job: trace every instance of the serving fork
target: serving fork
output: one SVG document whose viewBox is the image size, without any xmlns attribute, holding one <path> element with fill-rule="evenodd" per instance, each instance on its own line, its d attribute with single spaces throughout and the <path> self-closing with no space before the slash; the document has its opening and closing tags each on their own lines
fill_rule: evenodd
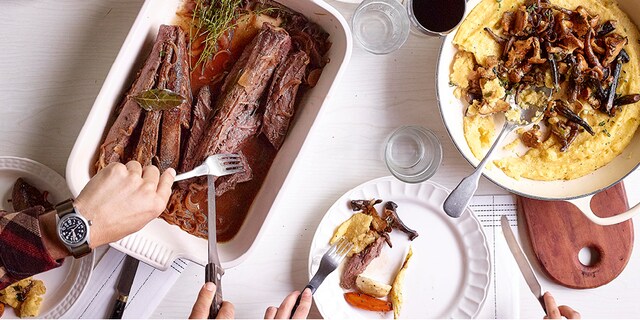
<svg viewBox="0 0 640 320">
<path fill-rule="evenodd" d="M 189 171 L 176 175 L 175 182 L 199 176 L 212 175 L 217 177 L 235 173 L 242 172 L 244 169 L 242 165 L 240 155 L 236 154 L 218 154 L 207 157 L 202 164 Z"/>
<path fill-rule="evenodd" d="M 310 288 L 312 295 L 322 283 L 326 277 L 336 269 L 344 259 L 348 253 L 352 250 L 353 246 L 352 242 L 342 237 L 332 245 L 322 257 L 320 263 L 319 267 L 307 286 L 300 293 L 291 312 L 291 316 L 293 316 L 300 302 L 303 291 L 307 288 Z"/>
</svg>

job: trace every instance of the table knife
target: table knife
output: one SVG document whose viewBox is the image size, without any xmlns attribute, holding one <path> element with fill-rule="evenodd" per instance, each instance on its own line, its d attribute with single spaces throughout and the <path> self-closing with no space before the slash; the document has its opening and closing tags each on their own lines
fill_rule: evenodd
<svg viewBox="0 0 640 320">
<path fill-rule="evenodd" d="M 543 291 L 541 286 L 535 275 L 535 274 L 530 264 L 523 251 L 519 245 L 511 228 L 507 217 L 504 214 L 501 218 L 501 225 L 503 233 L 509 248 L 516 261 L 519 268 L 525 280 L 531 291 L 540 303 L 545 313 L 546 313 L 546 309 L 543 296 Z"/>
<path fill-rule="evenodd" d="M 113 308 L 110 318 L 113 319 L 121 319 L 127 302 L 131 287 L 135 277 L 137 271 L 139 260 L 127 255 L 125 259 L 123 267 L 121 271 L 117 286 L 118 295 Z"/>
<path fill-rule="evenodd" d="M 216 291 L 209 315 L 209 319 L 215 319 L 222 304 L 221 278 L 224 272 L 221 266 L 220 260 L 217 249 L 216 218 L 215 191 L 215 176 L 209 174 L 207 177 L 208 190 L 207 194 L 208 204 L 208 263 L 205 268 L 205 282 L 213 282 L 216 286 Z"/>
</svg>

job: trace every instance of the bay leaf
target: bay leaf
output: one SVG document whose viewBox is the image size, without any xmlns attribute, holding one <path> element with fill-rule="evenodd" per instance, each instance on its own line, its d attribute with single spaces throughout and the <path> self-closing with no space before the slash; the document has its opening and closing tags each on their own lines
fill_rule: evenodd
<svg viewBox="0 0 640 320">
<path fill-rule="evenodd" d="M 133 98 L 140 106 L 142 108 L 148 111 L 157 111 L 168 110 L 176 107 L 183 103 L 186 99 L 181 95 L 173 91 L 166 89 L 152 89 L 141 92 L 140 94 L 133 96 Z"/>
</svg>

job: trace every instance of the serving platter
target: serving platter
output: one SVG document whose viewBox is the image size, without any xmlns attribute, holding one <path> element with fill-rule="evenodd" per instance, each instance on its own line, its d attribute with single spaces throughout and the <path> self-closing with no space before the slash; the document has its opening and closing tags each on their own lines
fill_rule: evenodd
<svg viewBox="0 0 640 320">
<path fill-rule="evenodd" d="M 228 268 L 236 265 L 245 259 L 256 242 L 269 218 L 269 211 L 278 204 L 280 193 L 286 191 L 288 173 L 295 168 L 295 160 L 324 103 L 329 101 L 334 87 L 343 72 L 351 56 L 352 40 L 348 24 L 337 11 L 322 0 L 280 0 L 281 4 L 301 13 L 330 33 L 331 48 L 327 55 L 330 61 L 324 69 L 316 86 L 307 92 L 300 102 L 299 110 L 291 125 L 289 133 L 248 213 L 244 223 L 234 238 L 218 246 L 223 267 Z M 142 7 L 114 63 L 75 143 L 66 167 L 67 182 L 73 195 L 77 195 L 92 176 L 98 148 L 108 126 L 112 113 L 129 87 L 147 54 L 160 25 L 172 23 L 181 0 L 156 1 L 146 0 Z M 207 242 L 183 231 L 178 227 L 157 218 L 140 231 L 110 245 L 163 271 L 177 258 L 184 258 L 204 265 L 207 260 Z"/>
<path fill-rule="evenodd" d="M 67 258 L 60 267 L 50 270 L 33 277 L 43 281 L 47 290 L 44 296 L 39 318 L 60 318 L 71 308 L 84 290 L 89 281 L 93 266 L 94 253 L 80 259 Z M 11 212 L 13 208 L 9 201 L 14 184 L 17 178 L 21 177 L 40 190 L 49 192 L 48 200 L 52 203 L 57 203 L 68 199 L 71 195 L 64 178 L 51 169 L 39 163 L 29 159 L 13 157 L 0 157 L 0 209 Z M 18 318 L 11 307 L 6 307 L 3 318 Z"/>
<path fill-rule="evenodd" d="M 510 177 L 497 167 L 488 165 L 482 173 L 485 177 L 510 192 L 529 198 L 544 200 L 568 200 L 581 209 L 589 219 L 598 224 L 612 224 L 621 222 L 640 212 L 640 205 L 623 214 L 605 219 L 598 218 L 591 210 L 589 204 L 593 195 L 617 183 L 636 169 L 640 164 L 640 133 L 636 132 L 629 145 L 613 161 L 589 174 L 579 178 L 570 180 L 541 181 L 524 178 L 516 179 Z M 466 107 L 461 100 L 454 96 L 455 87 L 449 85 L 452 62 L 457 50 L 452 43 L 455 36 L 455 31 L 448 35 L 443 40 L 437 63 L 436 82 L 436 91 L 441 115 L 449 136 L 460 153 L 475 168 L 481 161 L 474 156 L 465 138 L 463 124 L 463 117 Z M 640 21 L 640 4 L 636 1 L 620 0 L 620 6 L 637 26 Z M 512 152 L 498 148 L 493 156 L 494 160 L 513 155 Z M 495 115 L 495 133 L 499 132 L 504 123 L 504 115 Z M 482 0 L 473 0 L 468 2 L 465 19 L 473 12 L 473 8 Z M 507 143 L 516 139 L 516 133 L 511 133 L 503 140 Z"/>
<path fill-rule="evenodd" d="M 398 215 L 404 222 L 420 234 L 415 240 L 409 241 L 406 235 L 394 230 L 391 234 L 393 249 L 385 246 L 379 257 L 373 260 L 364 273 L 379 281 L 391 284 L 411 244 L 413 256 L 409 264 L 403 287 L 404 303 L 402 307 L 401 318 L 472 318 L 477 316 L 486 298 L 491 279 L 490 253 L 484 232 L 477 218 L 469 208 L 460 219 L 450 219 L 443 210 L 442 204 L 450 191 L 439 185 L 429 181 L 417 184 L 406 184 L 390 176 L 368 181 L 347 192 L 335 202 L 322 219 L 314 235 L 309 255 L 309 278 L 315 274 L 322 256 L 329 247 L 329 241 L 336 227 L 351 216 L 354 212 L 347 206 L 350 200 L 375 198 L 398 203 Z M 393 318 L 393 312 L 381 313 L 362 310 L 349 306 L 343 297 L 344 291 L 339 285 L 342 266 L 325 279 L 314 295 L 315 303 L 324 318 L 350 319 Z"/>
</svg>

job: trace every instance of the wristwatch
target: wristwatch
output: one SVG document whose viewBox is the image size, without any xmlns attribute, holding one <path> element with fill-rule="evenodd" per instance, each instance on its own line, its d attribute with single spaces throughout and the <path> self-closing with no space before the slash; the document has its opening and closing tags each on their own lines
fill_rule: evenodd
<svg viewBox="0 0 640 320">
<path fill-rule="evenodd" d="M 57 233 L 59 238 L 75 258 L 80 258 L 90 253 L 91 249 L 89 245 L 91 221 L 86 219 L 73 205 L 73 200 L 70 199 L 56 205 L 55 209 L 57 213 L 56 218 L 57 224 L 56 222 Z"/>
</svg>

